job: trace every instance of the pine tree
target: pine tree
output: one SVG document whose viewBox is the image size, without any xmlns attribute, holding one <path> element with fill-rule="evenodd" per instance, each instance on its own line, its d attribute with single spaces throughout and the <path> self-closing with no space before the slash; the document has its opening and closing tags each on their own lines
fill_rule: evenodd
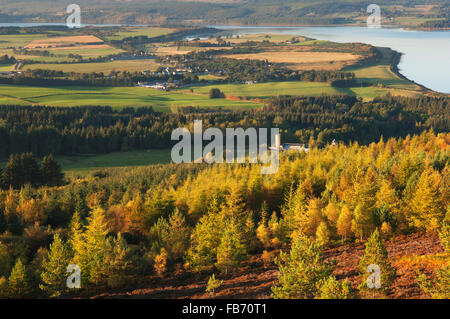
<svg viewBox="0 0 450 319">
<path fill-rule="evenodd" d="M 442 227 L 439 233 L 441 244 L 444 249 L 444 258 L 446 259 L 446 263 L 440 268 L 435 271 L 435 277 L 432 281 L 428 279 L 425 274 L 419 273 L 418 282 L 419 286 L 426 292 L 430 294 L 432 299 L 450 299 L 450 225 L 445 223 Z"/>
<path fill-rule="evenodd" d="M 313 240 L 305 236 L 300 236 L 294 239 L 289 255 L 281 251 L 280 258 L 274 261 L 278 265 L 280 273 L 278 278 L 279 284 L 272 287 L 272 296 L 276 299 L 311 299 L 319 294 L 319 290 L 317 283 L 327 278 L 332 274 L 333 268 L 330 264 L 323 262 L 320 245 Z"/>
<path fill-rule="evenodd" d="M 187 265 L 197 271 L 207 266 L 213 265 L 217 256 L 217 250 L 221 242 L 222 233 L 226 223 L 222 214 L 211 209 L 207 214 L 200 218 L 193 231 L 191 238 L 191 246 L 188 251 L 186 257 Z"/>
<path fill-rule="evenodd" d="M 383 294 L 389 291 L 395 279 L 396 273 L 395 269 L 391 265 L 388 258 L 388 253 L 384 245 L 378 229 L 376 229 L 372 234 L 366 243 L 365 252 L 359 263 L 359 269 L 362 279 L 360 290 L 364 293 L 372 289 L 372 294 L 376 294 L 376 290 Z M 367 278 L 374 274 L 367 271 L 369 265 L 377 265 L 380 269 L 380 278 L 381 288 L 369 288 L 367 285 Z"/>
<path fill-rule="evenodd" d="M 215 290 L 219 288 L 222 285 L 223 281 L 224 280 L 218 280 L 216 279 L 214 273 L 209 279 L 207 285 L 206 292 L 209 293 L 211 298 L 214 298 L 215 294 Z"/>
<path fill-rule="evenodd" d="M 401 210 L 401 201 L 396 194 L 395 190 L 387 180 L 382 180 L 380 188 L 376 195 L 377 199 L 376 205 L 378 214 L 381 222 L 385 222 L 392 226 L 396 226 L 398 229 L 403 230 L 406 225 L 404 216 Z"/>
<path fill-rule="evenodd" d="M 18 258 L 11 272 L 11 274 L 8 280 L 8 289 L 9 297 L 14 298 L 20 298 L 29 297 L 32 291 L 29 280 L 26 268 L 22 262 L 20 258 Z"/>
<path fill-rule="evenodd" d="M 327 279 L 321 280 L 318 284 L 319 288 L 319 292 L 315 299 L 349 299 L 353 298 L 351 286 L 347 279 L 343 281 L 339 282 L 335 277 L 331 275 Z"/>
<path fill-rule="evenodd" d="M 129 281 L 131 273 L 133 269 L 133 263 L 131 257 L 130 250 L 125 239 L 119 232 L 116 238 L 109 240 L 109 243 L 105 257 L 104 268 L 105 268 L 104 273 L 107 278 L 107 282 L 108 286 L 113 287 L 117 287 L 122 285 Z"/>
<path fill-rule="evenodd" d="M 45 156 L 42 161 L 42 176 L 43 184 L 50 186 L 58 186 L 63 184 L 64 178 L 64 174 L 62 173 L 60 165 L 57 163 L 53 157 L 53 155 L 48 155 L 50 156 Z"/>
<path fill-rule="evenodd" d="M 69 228 L 69 241 L 71 252 L 73 255 L 73 263 L 80 265 L 80 257 L 85 255 L 84 248 L 83 232 L 84 230 L 81 221 L 80 215 L 76 210 L 72 217 Z"/>
<path fill-rule="evenodd" d="M 443 247 L 445 252 L 450 253 L 450 223 L 443 223 L 443 224 L 440 231 L 439 230 L 439 235 L 441 242 L 442 247 Z"/>
<path fill-rule="evenodd" d="M 410 202 L 411 214 L 410 220 L 413 226 L 420 229 L 429 230 L 433 230 L 438 229 L 442 220 L 444 219 L 445 211 L 440 201 L 439 188 L 440 177 L 438 172 L 436 172 L 431 169 L 426 169 L 421 175 L 417 183 L 415 192 Z"/>
<path fill-rule="evenodd" d="M 108 242 L 107 235 L 109 231 L 105 218 L 105 213 L 103 209 L 98 208 L 91 211 L 90 215 L 87 220 L 88 222 L 86 229 L 78 240 L 81 240 L 76 245 L 74 256 L 75 263 L 80 267 L 83 281 L 98 285 L 104 282 L 104 265 L 105 257 L 108 247 Z"/>
<path fill-rule="evenodd" d="M 53 242 L 50 246 L 50 250 L 42 265 L 44 271 L 41 273 L 42 283 L 40 289 L 48 293 L 52 297 L 58 297 L 66 290 L 67 268 L 70 263 L 72 257 L 70 253 L 70 250 L 60 237 L 59 234 L 55 234 Z"/>
<path fill-rule="evenodd" d="M 340 236 L 345 240 L 349 238 L 350 237 L 352 233 L 351 229 L 352 223 L 352 214 L 347 205 L 344 205 L 341 210 L 337 223 L 337 231 Z"/>
<path fill-rule="evenodd" d="M 7 164 L 4 171 L 3 178 L 4 182 L 7 187 L 11 186 L 14 188 L 19 188 L 27 183 L 29 183 L 36 186 L 40 184 L 42 179 L 41 172 L 37 161 L 34 156 L 30 153 L 24 153 L 22 154 L 11 155 Z"/>
<path fill-rule="evenodd" d="M 217 249 L 217 258 L 216 267 L 222 271 L 226 273 L 230 270 L 239 266 L 240 262 L 246 257 L 247 251 L 242 237 L 243 237 L 239 230 L 238 225 L 233 221 L 226 227 L 221 239 L 220 244 Z"/>
<path fill-rule="evenodd" d="M 355 210 L 351 228 L 355 236 L 360 238 L 361 241 L 368 236 L 373 230 L 375 226 L 373 216 L 370 211 L 366 210 L 362 205 L 358 205 Z"/>
<path fill-rule="evenodd" d="M 418 279 L 418 283 L 421 288 L 426 292 L 430 294 L 432 299 L 450 299 L 450 265 L 447 264 L 436 270 L 435 274 L 435 279 L 432 281 L 428 280 L 424 274 L 420 274 Z"/>
<path fill-rule="evenodd" d="M 327 224 L 325 222 L 321 222 L 316 232 L 316 240 L 322 245 L 326 245 L 329 243 L 330 239 L 330 232 L 329 232 Z"/>
<path fill-rule="evenodd" d="M 158 254 L 155 258 L 154 263 L 154 267 L 156 272 L 159 276 L 163 276 L 164 274 L 167 270 L 167 255 L 168 257 L 166 250 L 163 248 L 162 247 L 160 254 Z"/>
<path fill-rule="evenodd" d="M 0 244 L 0 277 L 6 276 L 9 275 L 11 268 L 12 260 L 11 256 L 8 251 L 6 245 L 4 245 L 1 241 Z"/>
</svg>

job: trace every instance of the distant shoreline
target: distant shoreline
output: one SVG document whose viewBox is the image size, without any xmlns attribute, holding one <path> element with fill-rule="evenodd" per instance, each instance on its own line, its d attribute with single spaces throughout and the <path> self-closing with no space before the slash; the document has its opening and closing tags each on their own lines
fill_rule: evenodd
<svg viewBox="0 0 450 319">
<path fill-rule="evenodd" d="M 249 28 L 256 27 L 278 27 L 282 28 L 284 27 L 288 28 L 301 27 L 360 27 L 362 28 L 367 26 L 364 24 L 260 24 L 254 25 L 246 24 L 224 23 L 223 26 L 234 27 L 232 26 Z M 92 26 L 93 27 L 172 27 L 177 26 L 181 27 L 200 26 L 212 26 L 212 24 L 203 23 L 201 24 L 150 24 L 103 24 L 88 23 L 86 24 L 82 24 L 82 27 Z M 7 22 L 3 23 L 0 23 L 0 28 L 13 27 L 22 27 L 20 28 L 39 26 L 65 26 L 67 23 L 38 22 Z M 450 28 L 427 28 L 415 27 L 392 24 L 390 25 L 386 24 L 381 27 L 387 29 L 402 29 L 410 31 L 421 31 L 425 32 L 438 31 L 448 31 Z"/>
</svg>

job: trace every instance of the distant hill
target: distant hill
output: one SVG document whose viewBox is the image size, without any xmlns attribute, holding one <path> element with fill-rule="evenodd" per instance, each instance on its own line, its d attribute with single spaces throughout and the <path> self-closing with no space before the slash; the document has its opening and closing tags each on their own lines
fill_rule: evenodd
<svg viewBox="0 0 450 319">
<path fill-rule="evenodd" d="M 367 16 L 366 7 L 374 1 L 368 0 L 346 0 L 342 1 L 328 0 L 302 0 L 298 1 L 290 0 L 285 1 L 279 0 L 174 0 L 170 1 L 152 0 L 77 0 L 82 9 L 82 22 L 87 23 L 112 24 L 199 24 L 203 23 L 212 24 L 233 24 L 256 25 L 270 24 L 275 25 L 319 25 L 364 24 Z M 448 21 L 450 12 L 450 0 L 441 1 L 437 0 L 380 0 L 376 2 L 382 8 L 382 18 L 390 24 L 397 24 L 415 27 L 430 21 L 432 25 L 446 25 L 438 21 Z M 0 13 L 1 21 L 8 22 L 64 22 L 67 15 L 66 10 L 66 4 L 56 0 L 0 0 Z"/>
</svg>

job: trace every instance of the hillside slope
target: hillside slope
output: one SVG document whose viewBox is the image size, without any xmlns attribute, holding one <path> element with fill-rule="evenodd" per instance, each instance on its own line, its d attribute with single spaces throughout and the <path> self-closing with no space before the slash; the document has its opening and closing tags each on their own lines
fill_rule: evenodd
<svg viewBox="0 0 450 319">
<path fill-rule="evenodd" d="M 397 236 L 385 243 L 392 263 L 397 271 L 397 277 L 388 298 L 416 299 L 429 297 L 419 287 L 416 282 L 417 269 L 430 275 L 430 269 L 437 267 L 439 256 L 443 251 L 437 234 L 413 234 Z M 124 292 L 111 293 L 98 295 L 93 298 L 195 298 L 209 298 L 209 294 L 204 293 L 209 274 L 197 275 L 181 272 L 180 273 L 161 279 L 153 277 L 148 279 L 148 283 L 137 289 Z M 265 268 L 259 257 L 254 256 L 242 267 L 232 275 L 219 277 L 224 281 L 216 295 L 217 298 L 270 298 L 272 283 L 277 280 L 278 271 L 275 265 Z M 358 271 L 358 262 L 364 252 L 365 245 L 352 243 L 329 249 L 323 252 L 326 261 L 336 260 L 337 264 L 334 274 L 339 279 L 348 278 L 354 289 L 360 282 Z"/>
</svg>

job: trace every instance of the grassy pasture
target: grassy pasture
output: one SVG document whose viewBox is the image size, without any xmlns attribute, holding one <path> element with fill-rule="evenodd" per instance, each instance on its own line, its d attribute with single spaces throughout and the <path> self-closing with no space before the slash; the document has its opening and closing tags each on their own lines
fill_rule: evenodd
<svg viewBox="0 0 450 319">
<path fill-rule="evenodd" d="M 357 78 L 362 81 L 368 82 L 374 85 L 382 84 L 384 86 L 400 89 L 408 89 L 413 90 L 418 89 L 416 85 L 406 80 L 401 78 L 391 71 L 389 66 L 385 65 L 377 65 L 373 66 L 351 69 L 348 70 L 354 72 Z"/>
<path fill-rule="evenodd" d="M 50 87 L 52 88 L 12 85 L 0 85 L 0 97 L 6 97 L 11 99 L 12 104 L 19 104 L 59 106 L 81 106 L 98 105 L 109 106 L 120 108 L 127 106 L 153 106 L 156 110 L 165 111 L 170 111 L 172 106 L 177 106 L 222 107 L 226 109 L 238 109 L 260 107 L 260 103 L 244 101 L 235 101 L 223 99 L 210 99 L 204 95 L 188 94 L 177 91 L 171 91 L 167 92 L 149 88 L 127 87 Z"/>
<path fill-rule="evenodd" d="M 22 69 L 41 69 L 60 70 L 66 72 L 76 72 L 81 73 L 98 72 L 109 73 L 113 70 L 118 71 L 122 71 L 137 72 L 147 70 L 156 71 L 159 65 L 154 59 L 140 59 L 138 60 L 120 60 L 108 62 L 90 63 L 62 64 L 33 64 L 25 65 Z"/>
<path fill-rule="evenodd" d="M 31 42 L 36 40 L 43 39 L 44 39 L 48 36 L 45 34 L 15 34 L 11 35 L 0 35 L 0 49 L 2 49 L 10 47 L 24 47 Z"/>
<path fill-rule="evenodd" d="M 60 164 L 62 169 L 67 176 L 82 175 L 86 175 L 91 172 L 103 168 L 141 166 L 145 166 L 155 164 L 165 164 L 171 162 L 170 149 L 156 150 L 145 150 L 122 152 L 116 152 L 105 154 L 88 154 L 69 156 L 57 156 L 55 160 Z M 0 161 L 0 168 L 4 168 L 7 162 L 6 160 Z"/>
<path fill-rule="evenodd" d="M 334 95 L 339 94 L 345 94 L 357 96 L 367 100 L 371 100 L 375 97 L 385 95 L 389 92 L 393 95 L 410 96 L 414 96 L 417 92 L 405 89 L 398 89 L 383 87 L 366 87 L 338 88 L 332 87 L 329 83 L 315 82 L 285 81 L 287 82 L 274 82 L 250 84 L 216 84 L 201 86 L 193 86 L 189 88 L 194 90 L 194 94 L 202 94 L 206 96 L 211 88 L 218 88 L 228 96 L 237 97 L 245 97 L 249 99 L 265 99 L 280 95 L 297 95 L 316 96 L 324 94 Z M 188 93 L 186 87 L 179 90 Z"/>
<path fill-rule="evenodd" d="M 169 148 L 164 150 L 146 150 L 123 152 L 117 152 L 105 154 L 91 155 L 63 156 L 56 157 L 56 159 L 61 166 L 63 171 L 69 176 L 77 174 L 85 175 L 91 171 L 102 168 L 140 166 L 145 166 L 153 164 L 165 164 L 171 162 L 170 154 L 171 150 Z"/>
<path fill-rule="evenodd" d="M 82 56 L 85 58 L 105 56 L 107 55 L 116 54 L 123 52 L 123 50 L 112 47 L 108 45 L 80 45 L 78 46 L 69 47 L 55 48 L 50 48 L 42 49 L 50 52 L 56 55 L 65 57 L 70 54 L 77 54 Z"/>
</svg>

